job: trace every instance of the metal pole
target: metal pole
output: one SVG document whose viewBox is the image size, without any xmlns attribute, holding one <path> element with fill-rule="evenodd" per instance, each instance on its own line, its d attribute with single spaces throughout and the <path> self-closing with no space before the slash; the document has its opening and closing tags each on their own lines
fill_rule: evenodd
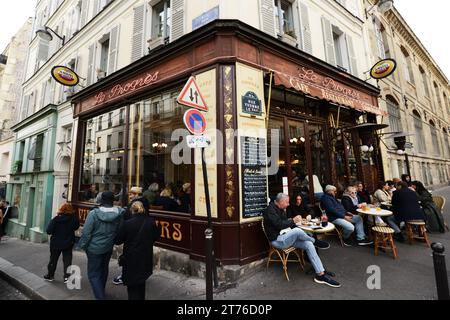
<svg viewBox="0 0 450 320">
<path fill-rule="evenodd" d="M 212 223 L 211 208 L 208 182 L 206 161 L 205 160 L 205 148 L 201 148 L 202 166 L 203 176 L 205 191 L 205 197 L 207 213 L 207 228 L 205 231 L 205 246 L 206 252 L 205 256 L 206 260 L 206 300 L 213 300 L 212 277 L 214 272 L 214 283 L 217 288 L 217 271 L 215 267 L 214 259 L 213 244 L 213 232 Z"/>
<path fill-rule="evenodd" d="M 433 260 L 435 273 L 436 283 L 438 295 L 438 300 L 450 300 L 447 272 L 445 260 L 445 256 L 444 252 L 445 250 L 444 246 L 440 243 L 433 243 L 431 247 L 433 251 Z"/>
</svg>

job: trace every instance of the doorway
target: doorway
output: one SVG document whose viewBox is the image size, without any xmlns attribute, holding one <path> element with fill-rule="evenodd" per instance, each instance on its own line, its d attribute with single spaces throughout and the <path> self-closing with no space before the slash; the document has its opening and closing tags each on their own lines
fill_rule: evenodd
<svg viewBox="0 0 450 320">
<path fill-rule="evenodd" d="M 35 199 L 35 188 L 29 188 L 29 194 L 27 208 L 26 228 L 25 229 L 24 237 L 26 241 L 30 241 L 30 230 L 33 226 L 33 218 Z"/>
</svg>

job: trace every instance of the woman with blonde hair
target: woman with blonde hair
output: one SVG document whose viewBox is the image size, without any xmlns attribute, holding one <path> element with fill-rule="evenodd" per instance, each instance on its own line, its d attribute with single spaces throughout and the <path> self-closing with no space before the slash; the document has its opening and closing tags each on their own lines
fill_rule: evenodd
<svg viewBox="0 0 450 320">
<path fill-rule="evenodd" d="M 146 280 L 152 275 L 153 269 L 153 243 L 159 238 L 159 233 L 153 218 L 148 215 L 145 210 L 142 202 L 136 201 L 131 206 L 131 210 L 132 216 L 129 220 L 125 220 L 121 226 L 115 241 L 116 245 L 124 245 L 123 250 L 123 254 L 120 259 L 120 264 L 123 268 L 122 273 L 122 281 L 127 287 L 129 300 L 145 300 Z"/>
<path fill-rule="evenodd" d="M 179 204 L 174 200 L 173 195 L 172 189 L 168 188 L 164 188 L 160 194 L 160 197 L 156 200 L 155 205 L 158 206 L 162 206 L 164 211 L 174 212 L 178 212 L 179 210 Z"/>
</svg>

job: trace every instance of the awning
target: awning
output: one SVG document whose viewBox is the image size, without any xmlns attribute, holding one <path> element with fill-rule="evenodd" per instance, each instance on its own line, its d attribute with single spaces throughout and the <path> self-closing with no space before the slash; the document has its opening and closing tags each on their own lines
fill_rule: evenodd
<svg viewBox="0 0 450 320">
<path fill-rule="evenodd" d="M 378 105 L 377 98 L 361 91 L 344 84 L 330 77 L 323 76 L 310 69 L 301 66 L 297 75 L 293 75 L 274 70 L 275 85 L 280 85 L 285 87 L 294 89 L 310 96 L 329 101 L 333 103 L 355 109 L 359 111 L 380 115 L 387 115 Z"/>
</svg>

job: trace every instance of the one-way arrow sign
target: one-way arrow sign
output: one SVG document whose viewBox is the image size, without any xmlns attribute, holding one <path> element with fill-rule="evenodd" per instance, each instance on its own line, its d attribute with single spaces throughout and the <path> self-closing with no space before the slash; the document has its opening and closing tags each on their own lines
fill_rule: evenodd
<svg viewBox="0 0 450 320">
<path fill-rule="evenodd" d="M 202 111 L 208 111 L 208 108 L 204 99 L 200 92 L 200 91 L 194 77 L 191 77 L 181 92 L 177 100 L 178 103 L 184 105 L 195 108 Z"/>
</svg>

